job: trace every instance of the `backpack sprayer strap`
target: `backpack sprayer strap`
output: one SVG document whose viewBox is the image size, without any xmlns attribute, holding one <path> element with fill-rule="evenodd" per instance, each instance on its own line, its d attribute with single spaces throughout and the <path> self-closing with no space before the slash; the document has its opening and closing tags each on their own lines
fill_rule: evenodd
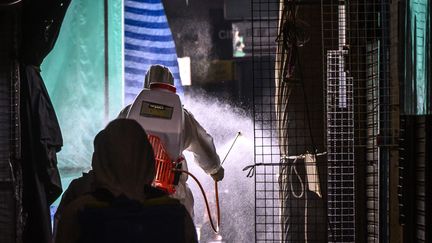
<svg viewBox="0 0 432 243">
<path fill-rule="evenodd" d="M 173 185 L 177 186 L 179 182 L 181 175 L 182 174 L 180 170 L 182 170 L 183 163 L 185 162 L 185 158 L 183 156 L 179 156 L 176 161 L 173 162 L 174 166 L 173 165 L 174 177 Z"/>
</svg>

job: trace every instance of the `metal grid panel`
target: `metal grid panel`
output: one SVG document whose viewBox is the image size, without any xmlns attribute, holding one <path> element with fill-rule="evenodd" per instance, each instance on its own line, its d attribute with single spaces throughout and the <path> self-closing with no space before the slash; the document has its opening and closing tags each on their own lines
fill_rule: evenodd
<svg viewBox="0 0 432 243">
<path fill-rule="evenodd" d="M 0 51 L 1 55 L 0 62 L 0 159 L 0 242 L 14 242 L 18 240 L 17 236 L 20 234 L 16 232 L 18 210 L 17 197 L 19 197 L 20 185 L 15 179 L 19 177 L 20 169 L 15 162 L 19 154 L 19 127 L 18 123 L 19 109 L 18 101 L 19 97 L 18 68 L 17 62 L 14 58 L 16 55 L 14 45 L 16 44 L 15 40 L 17 28 L 17 11 L 9 11 L 6 9 L 0 9 Z"/>
<path fill-rule="evenodd" d="M 253 53 L 256 190 L 256 242 L 376 242 L 387 239 L 388 177 L 389 151 L 395 140 L 392 136 L 391 121 L 394 99 L 390 94 L 395 93 L 389 81 L 389 39 L 388 34 L 389 0 L 362 0 L 280 1 L 279 10 L 269 10 L 269 1 L 252 0 Z M 312 163 L 308 163 L 308 156 L 322 154 L 327 151 L 327 156 L 316 156 Z M 277 25 L 277 33 L 262 30 L 274 29 Z M 321 33 L 319 37 L 315 36 L 315 32 Z M 277 15 L 270 11 L 278 11 Z M 317 78 L 324 82 L 316 82 Z"/>
<path fill-rule="evenodd" d="M 416 128 L 416 140 L 417 150 L 415 154 L 416 159 L 415 160 L 416 165 L 415 176 L 415 182 L 416 188 L 411 190 L 415 190 L 416 212 L 416 217 L 415 224 L 414 228 L 416 228 L 415 237 L 416 242 L 426 242 L 426 207 L 425 203 L 426 191 L 426 150 L 426 130 L 425 117 L 422 117 L 417 120 Z"/>
<path fill-rule="evenodd" d="M 395 100 L 390 96 L 392 89 L 389 78 L 389 0 L 373 0 L 369 1 L 361 0 L 344 1 L 332 0 L 327 1 L 322 0 L 322 15 L 323 51 L 336 50 L 345 50 L 343 71 L 352 77 L 353 84 L 353 111 L 354 158 L 354 174 L 355 202 L 352 207 L 355 212 L 355 236 L 348 241 L 371 242 L 386 241 L 388 234 L 388 182 L 389 148 L 394 145 L 391 130 L 391 116 L 392 104 Z M 344 224 L 341 229 L 332 229 L 332 232 L 336 232 L 352 225 L 353 224 Z M 340 75 L 339 82 L 342 86 L 344 77 Z M 333 241 L 347 241 L 341 238 Z M 329 198 L 331 185 L 329 178 Z M 328 240 L 332 240 L 331 231 Z M 327 59 L 323 65 L 328 66 Z M 329 109 L 326 114 L 330 115 Z M 327 117 L 330 123 L 331 118 Z"/>
<path fill-rule="evenodd" d="M 255 148 L 255 164 L 260 163 L 265 165 L 256 167 L 255 174 L 255 222 L 256 242 L 279 242 L 281 233 L 280 225 L 279 187 L 277 181 L 278 167 L 271 165 L 279 162 L 280 158 L 277 137 L 274 92 L 275 94 L 274 77 L 274 59 L 276 47 L 275 40 L 276 36 L 269 33 L 277 33 L 277 20 L 270 16 L 278 16 L 278 9 L 269 10 L 270 2 L 266 1 L 253 0 L 251 5 L 252 9 L 252 30 L 253 53 L 254 97 L 254 126 Z"/>
<path fill-rule="evenodd" d="M 280 238 L 280 228 L 278 195 L 277 172 L 278 168 L 270 164 L 278 162 L 280 157 L 277 145 L 278 144 L 275 126 L 275 119 L 274 94 L 275 90 L 274 83 L 274 58 L 276 46 L 275 40 L 275 36 L 270 33 L 277 33 L 277 21 L 271 17 L 277 15 L 277 9 L 269 9 L 270 4 L 264 4 L 269 1 L 254 1 L 252 3 L 252 32 L 253 52 L 254 98 L 254 119 L 255 155 L 255 163 L 261 163 L 266 165 L 256 167 L 255 174 L 255 222 L 256 242 L 269 242 L 273 241 L 278 242 Z M 260 11 L 266 7 L 267 11 Z M 259 79 L 259 83 L 254 81 Z"/>
<path fill-rule="evenodd" d="M 295 1 L 252 0 L 253 56 L 255 156 L 256 213 L 255 211 L 256 242 L 322 242 L 326 237 L 325 194 L 326 189 L 321 186 L 325 180 L 325 156 L 321 153 L 324 149 L 323 92 L 322 82 L 316 82 L 322 78 L 320 16 L 320 4 L 296 6 Z M 280 2 L 279 9 L 271 9 L 271 6 L 277 6 Z M 311 18 L 310 11 L 315 13 Z M 294 35 L 296 40 L 290 37 Z M 308 48 L 300 47 L 304 45 Z"/>
<path fill-rule="evenodd" d="M 432 135 L 431 131 L 432 117 L 428 115 L 424 116 L 408 115 L 401 116 L 400 165 L 400 181 L 399 190 L 400 196 L 399 200 L 401 208 L 401 216 L 400 221 L 404 228 L 403 237 L 403 242 L 430 242 L 429 237 L 431 230 L 429 214 L 430 214 L 429 206 L 430 196 L 430 177 L 431 173 L 430 166 L 429 146 Z"/>
<path fill-rule="evenodd" d="M 328 163 L 328 201 L 329 233 L 329 242 L 355 242 L 355 186 L 354 181 L 355 177 L 354 158 L 354 124 L 353 101 L 353 81 L 352 77 L 347 77 L 344 68 L 344 61 L 347 51 L 342 50 L 329 50 L 327 53 L 327 113 L 327 141 Z"/>
<path fill-rule="evenodd" d="M 10 182 L 11 178 L 10 159 L 10 135 L 11 127 L 10 129 L 11 107 L 11 73 L 12 61 L 10 57 L 11 55 L 12 39 L 11 37 L 13 32 L 11 15 L 7 14 L 0 10 L 1 16 L 0 37 L 1 35 L 0 46 L 0 51 L 1 55 L 0 64 L 0 108 L 1 112 L 0 121 L 0 182 Z"/>
</svg>

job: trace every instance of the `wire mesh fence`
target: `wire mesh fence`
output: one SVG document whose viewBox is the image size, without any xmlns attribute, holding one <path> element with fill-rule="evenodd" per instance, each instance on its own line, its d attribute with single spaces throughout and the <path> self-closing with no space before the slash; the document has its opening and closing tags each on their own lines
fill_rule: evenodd
<svg viewBox="0 0 432 243">
<path fill-rule="evenodd" d="M 325 180 L 325 157 L 323 139 L 324 130 L 321 51 L 320 16 L 320 4 L 304 5 L 300 12 L 291 2 L 252 0 L 254 102 L 255 157 L 256 213 L 256 242 L 319 242 L 326 239 L 325 194 L 326 189 L 321 186 Z M 270 10 L 269 6 L 279 6 Z M 262 31 L 269 28 L 275 31 Z"/>
<path fill-rule="evenodd" d="M 395 93 L 389 79 L 389 4 L 390 0 L 354 0 L 350 1 L 330 0 L 277 1 L 263 0 L 252 0 L 254 108 L 256 211 L 256 242 L 377 242 L 388 238 L 388 189 L 389 151 L 393 145 L 392 122 Z M 278 10 L 269 8 L 275 2 L 279 4 Z M 276 31 L 262 31 L 272 29 Z"/>
<path fill-rule="evenodd" d="M 0 62 L 0 126 L 0 220 L 0 242 L 18 242 L 20 238 L 20 209 L 19 211 L 21 196 L 21 170 L 19 162 L 20 143 L 19 124 L 19 77 L 16 48 L 16 39 L 18 35 L 18 11 L 13 8 L 4 8 L 4 6 L 0 6 L 0 51 L 1 55 Z"/>
</svg>

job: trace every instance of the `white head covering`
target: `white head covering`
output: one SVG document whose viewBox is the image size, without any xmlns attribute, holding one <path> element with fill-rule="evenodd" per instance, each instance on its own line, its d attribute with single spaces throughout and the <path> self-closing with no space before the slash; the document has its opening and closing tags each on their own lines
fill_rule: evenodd
<svg viewBox="0 0 432 243">
<path fill-rule="evenodd" d="M 158 82 L 159 83 L 164 83 L 172 85 L 174 85 L 174 78 L 171 72 L 167 67 L 160 65 L 152 65 L 147 72 L 145 77 L 144 88 L 150 88 L 150 84 Z"/>
</svg>

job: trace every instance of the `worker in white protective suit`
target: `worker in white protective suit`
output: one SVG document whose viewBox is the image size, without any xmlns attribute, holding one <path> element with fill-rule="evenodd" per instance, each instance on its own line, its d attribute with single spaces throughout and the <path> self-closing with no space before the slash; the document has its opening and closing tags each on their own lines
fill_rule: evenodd
<svg viewBox="0 0 432 243">
<path fill-rule="evenodd" d="M 145 78 L 144 88 L 132 104 L 128 106 L 120 113 L 119 117 L 124 117 L 137 120 L 143 127 L 149 135 L 154 135 L 160 138 L 166 149 L 171 160 L 174 161 L 181 159 L 184 150 L 192 152 L 196 163 L 208 174 L 216 181 L 222 180 L 224 176 L 224 171 L 214 145 L 212 136 L 208 134 L 204 128 L 197 122 L 192 114 L 182 107 L 179 97 L 175 92 L 174 79 L 172 74 L 167 67 L 159 65 L 150 66 Z M 193 218 L 194 199 L 191 191 L 186 182 L 188 177 L 183 172 L 176 187 L 173 197 L 178 199 L 186 208 Z M 181 166 L 183 170 L 187 170 L 187 164 L 184 160 Z"/>
</svg>

